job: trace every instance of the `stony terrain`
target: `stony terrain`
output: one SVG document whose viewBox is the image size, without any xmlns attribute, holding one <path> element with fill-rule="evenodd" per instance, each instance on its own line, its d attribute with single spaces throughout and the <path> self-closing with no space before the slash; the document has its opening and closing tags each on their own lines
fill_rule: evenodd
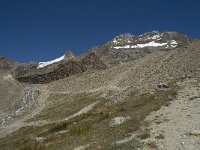
<svg viewBox="0 0 200 150">
<path fill-rule="evenodd" d="M 144 149 L 175 150 L 180 149 L 189 150 L 187 149 L 193 150 L 200 149 L 199 136 L 199 121 L 200 117 L 199 110 L 200 92 L 199 85 L 199 79 L 192 78 L 190 79 L 186 79 L 177 83 L 180 89 L 177 94 L 177 98 L 172 101 L 169 105 L 163 107 L 159 110 L 154 112 L 147 116 L 144 122 L 148 122 L 150 124 L 147 126 L 142 126 L 141 129 L 143 131 L 150 131 L 150 136 L 144 140 L 145 145 Z M 151 147 L 152 144 L 156 147 Z"/>
<path fill-rule="evenodd" d="M 21 73 L 21 72 L 16 75 L 15 75 L 17 80 L 21 82 L 36 84 L 41 83 L 46 83 L 61 79 L 77 74 L 80 74 L 90 69 L 97 69 L 97 70 L 101 69 L 105 69 L 106 67 L 102 61 L 93 53 L 90 53 L 82 59 L 80 60 L 69 59 L 66 63 L 58 64 L 58 66 L 54 66 L 50 68 L 47 66 L 48 67 L 46 70 L 42 68 L 34 68 L 36 69 L 32 71 L 32 70 L 26 72 L 26 69 L 25 71 Z"/>
<path fill-rule="evenodd" d="M 157 146 L 158 144 L 158 149 L 176 150 L 177 149 L 188 149 L 193 150 L 200 149 L 200 145 L 199 140 L 200 140 L 199 133 L 200 127 L 199 129 L 199 124 L 200 116 L 199 109 L 200 101 L 199 103 L 200 97 L 199 80 L 193 79 L 188 79 L 178 83 L 181 89 L 178 93 L 177 98 L 173 102 L 172 101 L 168 107 L 164 107 L 158 111 L 151 114 L 146 118 L 146 121 L 149 121 L 153 123 L 149 126 L 151 136 L 148 142 L 155 142 Z M 161 137 L 161 139 L 158 138 Z"/>
<path fill-rule="evenodd" d="M 199 142 L 198 144 L 199 133 L 198 122 L 199 118 L 198 111 L 199 91 L 200 65 L 200 41 L 196 40 L 190 40 L 187 36 L 174 32 L 166 32 L 162 33 L 154 32 L 150 32 L 139 36 L 127 35 L 120 35 L 104 45 L 92 48 L 89 53 L 76 57 L 72 54 L 68 52 L 64 57 L 52 61 L 39 63 L 22 64 L 18 64 L 6 70 L 0 68 L 0 88 L 2 92 L 0 94 L 0 119 L 2 125 L 0 128 L 0 149 L 67 149 L 71 150 L 88 149 L 106 149 L 110 150 L 119 149 L 165 149 L 169 150 L 178 149 L 199 149 Z M 8 119 L 4 119 L 10 116 L 12 116 Z M 42 64 L 42 67 L 37 67 Z"/>
</svg>

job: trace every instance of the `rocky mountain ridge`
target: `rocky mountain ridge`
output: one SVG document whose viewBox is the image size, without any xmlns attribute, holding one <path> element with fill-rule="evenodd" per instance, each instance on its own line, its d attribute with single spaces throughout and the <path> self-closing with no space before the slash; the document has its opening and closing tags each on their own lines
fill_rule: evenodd
<svg viewBox="0 0 200 150">
<path fill-rule="evenodd" d="M 54 67 L 50 69 L 46 67 L 45 70 L 42 68 L 35 70 L 37 71 L 33 70 L 32 72 L 27 72 L 27 74 L 23 74 L 23 75 L 18 74 L 18 76 L 16 76 L 16 79 L 21 82 L 23 82 L 35 84 L 41 83 L 42 84 L 65 78 L 70 76 L 72 75 L 79 74 L 91 69 L 97 69 L 97 70 L 106 68 L 106 65 L 101 61 L 99 59 L 94 53 L 89 53 L 87 56 L 80 60 L 75 60 L 71 59 L 66 61 L 65 63 L 61 63 L 56 66 L 52 66 Z"/>
<path fill-rule="evenodd" d="M 46 83 L 61 79 L 75 74 L 79 74 L 88 70 L 95 69 L 103 69 L 117 65 L 121 63 L 136 60 L 145 56 L 155 51 L 159 50 L 163 51 L 167 51 L 186 46 L 192 41 L 186 36 L 176 32 L 163 32 L 161 33 L 153 31 L 155 32 L 150 32 L 137 36 L 126 34 L 120 35 L 116 37 L 111 41 L 101 46 L 95 47 L 89 50 L 89 52 L 83 55 L 76 57 L 74 55 L 71 51 L 66 52 L 63 56 L 54 60 L 46 62 L 39 62 L 41 63 L 34 62 L 17 67 L 13 73 L 16 79 L 21 82 L 36 83 Z M 87 60 L 87 63 L 84 61 Z"/>
<path fill-rule="evenodd" d="M 33 63 L 20 65 L 22 70 L 14 71 L 15 75 L 1 70 L 4 74 L 0 74 L 0 124 L 0 149 L 4 150 L 11 149 L 21 150 L 22 149 L 53 149 L 68 150 L 87 149 L 92 150 L 97 149 L 102 150 L 131 149 L 154 150 L 188 149 L 195 150 L 200 148 L 199 140 L 199 115 L 198 111 L 200 91 L 200 40 L 191 40 L 187 37 L 178 33 L 171 32 L 165 33 L 152 32 L 144 34 L 140 36 L 126 35 L 122 35 L 118 36 L 104 45 L 93 48 L 88 53 L 75 57 L 69 53 L 69 59 L 63 59 L 59 61 L 48 61 L 46 66 L 38 68 L 39 63 Z M 174 132 L 174 128 L 178 129 Z"/>
<path fill-rule="evenodd" d="M 155 31 L 153 32 L 148 32 L 138 36 L 136 36 L 129 34 L 123 34 L 116 37 L 111 41 L 102 46 L 98 46 L 94 48 L 90 49 L 105 62 L 109 65 L 115 64 L 119 64 L 121 62 L 125 62 L 135 60 L 139 58 L 143 57 L 147 54 L 154 52 L 152 51 L 161 50 L 166 51 L 185 46 L 192 41 L 185 35 L 175 32 L 164 32 L 160 33 Z"/>
</svg>

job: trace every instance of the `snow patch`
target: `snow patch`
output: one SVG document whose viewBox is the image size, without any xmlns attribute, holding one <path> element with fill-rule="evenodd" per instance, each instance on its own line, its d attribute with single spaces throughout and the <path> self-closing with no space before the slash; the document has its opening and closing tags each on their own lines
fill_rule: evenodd
<svg viewBox="0 0 200 150">
<path fill-rule="evenodd" d="M 172 39 L 171 44 L 176 44 L 174 45 L 178 44 L 174 39 L 173 41 Z"/>
<path fill-rule="evenodd" d="M 130 48 L 130 45 L 125 45 L 127 46 L 117 46 L 113 48 L 115 49 L 125 49 Z"/>
<path fill-rule="evenodd" d="M 170 42 L 171 47 L 174 47 L 172 48 L 177 47 L 178 44 L 177 41 L 173 40 Z"/>
<path fill-rule="evenodd" d="M 133 45 L 133 46 L 128 45 L 122 46 L 117 46 L 113 48 L 116 49 L 121 49 L 134 48 L 138 48 L 153 47 L 160 47 L 168 44 L 166 43 L 157 43 L 154 41 L 151 42 L 142 44 Z"/>
<path fill-rule="evenodd" d="M 174 40 L 173 39 L 170 43 L 170 46 L 174 48 L 178 46 L 178 43 Z"/>
<path fill-rule="evenodd" d="M 166 43 L 157 43 L 154 41 L 151 42 L 143 44 L 138 44 L 130 47 L 133 48 L 138 48 L 151 47 L 158 47 L 163 46 L 168 44 Z"/>
<path fill-rule="evenodd" d="M 113 43 L 117 44 L 119 42 L 115 39 L 114 38 Z"/>
<path fill-rule="evenodd" d="M 50 61 L 44 62 L 39 62 L 39 64 L 37 68 L 43 68 L 44 67 L 52 64 L 60 61 L 64 59 L 65 57 L 65 55 L 64 55 L 60 57 Z"/>
</svg>

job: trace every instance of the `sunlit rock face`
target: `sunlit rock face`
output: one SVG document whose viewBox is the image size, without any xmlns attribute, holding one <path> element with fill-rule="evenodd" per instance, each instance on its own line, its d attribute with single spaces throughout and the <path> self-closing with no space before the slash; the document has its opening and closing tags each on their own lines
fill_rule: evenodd
<svg viewBox="0 0 200 150">
<path fill-rule="evenodd" d="M 93 53 L 94 52 L 109 64 L 115 64 L 120 62 L 124 62 L 137 59 L 142 57 L 154 51 L 158 50 L 162 50 L 167 51 L 182 47 L 186 45 L 190 42 L 190 39 L 186 36 L 176 32 L 162 32 L 162 33 L 155 31 L 151 32 L 148 32 L 141 35 L 136 36 L 129 34 L 123 34 L 116 37 L 111 41 L 102 46 L 98 46 L 92 49 Z"/>
</svg>

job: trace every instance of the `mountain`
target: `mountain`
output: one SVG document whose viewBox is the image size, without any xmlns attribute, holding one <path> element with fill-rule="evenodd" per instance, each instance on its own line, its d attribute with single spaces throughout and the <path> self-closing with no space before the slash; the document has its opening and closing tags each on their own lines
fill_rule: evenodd
<svg viewBox="0 0 200 150">
<path fill-rule="evenodd" d="M 115 150 L 143 149 L 146 150 L 165 149 L 169 150 L 174 149 L 199 149 L 199 123 L 200 71 L 200 40 L 191 39 L 185 35 L 175 32 L 157 32 L 155 31 L 136 36 L 128 34 L 123 34 L 114 38 L 103 45 L 91 48 L 88 52 L 79 56 L 74 56 L 72 52 L 68 51 L 60 57 L 51 61 L 43 62 L 32 62 L 28 64 L 23 64 L 4 58 L 0 58 L 0 125 L 0 149 L 15 149 L 19 150 L 24 149 L 45 149 L 76 150 L 85 149 L 94 150 L 98 149 Z"/>
<path fill-rule="evenodd" d="M 175 32 L 166 32 L 162 33 L 156 32 L 150 32 L 142 35 L 136 36 L 131 35 L 127 34 L 117 36 L 111 41 L 102 46 L 99 46 L 91 49 L 89 53 L 82 56 L 76 58 L 71 52 L 67 52 L 61 57 L 51 61 L 45 62 L 40 62 L 39 65 L 34 67 L 31 65 L 28 66 L 29 69 L 19 69 L 20 67 L 16 70 L 19 70 L 16 77 L 19 81 L 23 82 L 36 83 L 45 83 L 61 79 L 72 75 L 77 74 L 84 72 L 88 69 L 87 65 L 91 66 L 90 69 L 104 69 L 111 66 L 124 62 L 132 61 L 140 58 L 157 50 L 166 51 L 186 46 L 190 41 L 188 37 Z M 87 61 L 89 62 L 84 63 L 86 59 L 92 59 Z"/>
<path fill-rule="evenodd" d="M 157 50 L 166 50 L 164 51 L 170 50 L 176 48 L 182 47 L 188 44 L 190 41 L 188 37 L 184 35 L 180 34 L 176 32 L 165 32 L 161 33 L 157 32 L 149 32 L 142 35 L 136 36 L 128 34 L 120 35 L 116 37 L 111 41 L 102 46 L 98 46 L 92 49 L 91 51 L 92 51 L 99 56 L 105 61 L 109 64 L 115 64 L 120 62 L 124 62 L 137 59 L 141 57 L 144 57 L 145 55 Z"/>
<path fill-rule="evenodd" d="M 99 70 L 100 69 L 105 69 L 106 67 L 104 63 L 93 53 L 88 53 L 88 54 L 83 57 L 84 58 L 79 58 L 75 59 L 75 57 L 73 57 L 67 58 L 66 55 L 63 56 L 52 61 L 47 62 L 39 63 L 38 67 L 33 68 L 26 70 L 26 69 L 20 72 L 18 71 L 17 75 L 15 75 L 17 80 L 21 82 L 26 82 L 35 84 L 40 83 L 46 83 L 65 78 L 65 77 L 69 77 L 69 76 L 82 73 L 88 70 L 95 69 Z M 65 53 L 68 54 L 70 53 Z"/>
<path fill-rule="evenodd" d="M 9 59 L 5 58 L 7 57 L 0 56 L 0 70 L 11 70 L 17 67 L 20 63 L 19 62 L 13 61 Z"/>
<path fill-rule="evenodd" d="M 75 57 L 73 53 L 71 51 L 67 51 L 64 55 L 58 58 L 51 61 L 45 62 L 39 62 L 39 64 L 37 68 L 42 68 L 55 63 L 58 62 L 65 60 L 73 59 Z"/>
</svg>

